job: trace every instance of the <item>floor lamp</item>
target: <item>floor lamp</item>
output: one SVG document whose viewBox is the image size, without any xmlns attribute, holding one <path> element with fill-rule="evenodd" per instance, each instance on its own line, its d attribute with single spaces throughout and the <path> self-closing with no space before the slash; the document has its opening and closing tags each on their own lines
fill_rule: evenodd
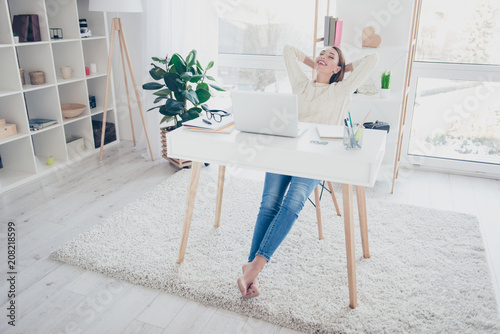
<svg viewBox="0 0 500 334">
<path fill-rule="evenodd" d="M 127 62 L 139 109 L 146 137 L 152 160 L 154 160 L 142 106 L 139 94 L 133 73 L 129 54 L 120 18 L 116 17 L 112 19 L 110 38 L 109 53 L 107 67 L 107 77 L 104 104 L 104 108 L 102 128 L 100 152 L 100 161 L 103 157 L 103 150 L 105 135 L 107 112 L 107 107 L 110 88 L 111 71 L 112 65 L 115 36 L 115 32 L 117 32 L 119 41 L 123 69 L 125 88 L 126 86 L 127 99 L 131 124 L 134 147 L 136 144 L 128 86 L 125 61 Z M 89 11 L 112 12 L 142 12 L 142 7 L 141 0 L 89 0 Z"/>
</svg>

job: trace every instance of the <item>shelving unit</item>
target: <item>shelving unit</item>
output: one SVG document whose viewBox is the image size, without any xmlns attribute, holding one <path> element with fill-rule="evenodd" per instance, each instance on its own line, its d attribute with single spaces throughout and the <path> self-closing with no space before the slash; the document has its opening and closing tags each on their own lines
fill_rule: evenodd
<svg viewBox="0 0 500 334">
<path fill-rule="evenodd" d="M 342 39 L 340 47 L 344 54 L 347 64 L 370 53 L 378 53 L 380 59 L 365 84 L 373 84 L 375 89 L 380 90 L 380 74 L 386 70 L 391 70 L 391 95 L 387 98 L 382 98 L 377 95 L 371 95 L 354 94 L 349 108 L 354 122 L 361 122 L 369 111 L 370 113 L 368 121 L 383 121 L 389 123 L 391 128 L 387 138 L 387 144 L 380 176 L 386 181 L 391 181 L 394 162 L 400 151 L 400 133 L 402 125 L 401 121 L 404 116 L 403 108 L 407 94 L 406 87 L 408 71 L 408 61 L 411 50 L 408 46 L 411 39 L 413 28 L 411 24 L 415 19 L 415 2 L 420 2 L 420 0 L 401 2 L 397 6 L 384 1 L 362 0 L 351 1 L 345 0 L 336 0 L 330 5 L 330 0 L 323 0 L 322 5 L 326 6 L 328 12 L 320 14 L 336 16 L 343 21 Z M 382 38 L 382 45 L 377 48 L 367 48 L 361 46 L 361 31 L 367 26 L 374 26 L 375 30 Z M 319 16 L 319 9 L 318 0 L 316 0 L 314 47 L 313 54 L 317 53 L 316 48 L 324 48 L 323 44 L 317 44 L 324 40 L 318 37 L 317 26 L 323 16 Z"/>
<path fill-rule="evenodd" d="M 108 39 L 107 22 L 102 12 L 88 12 L 88 0 L 70 0 L 60 1 L 38 0 L 0 0 L 0 71 L 2 75 L 0 82 L 0 119 L 16 124 L 17 134 L 0 140 L 0 155 L 3 168 L 0 168 L 0 193 L 67 165 L 75 158 L 85 156 L 96 150 L 92 125 L 92 120 L 102 120 L 104 96 L 107 71 Z M 41 41 L 37 42 L 14 43 L 11 25 L 13 16 L 19 14 L 35 14 L 39 15 Z M 75 118 L 63 118 L 60 104 L 77 103 L 86 105 L 84 112 Z M 108 122 L 114 123 L 118 143 L 119 139 L 113 83 L 108 108 Z M 34 118 L 54 119 L 57 123 L 37 131 L 30 131 L 29 120 Z M 85 18 L 94 35 L 89 38 L 80 38 L 79 18 Z M 45 83 L 40 85 L 31 85 L 29 74 L 32 71 L 43 71 L 45 75 Z M 63 28 L 63 39 L 51 41 L 49 28 Z M 74 70 L 70 79 L 63 79 L 59 68 L 63 66 L 69 66 Z M 97 73 L 87 76 L 84 71 L 92 63 L 97 64 Z M 89 95 L 95 95 L 97 107 L 90 109 Z M 19 69 L 24 69 L 24 76 L 26 84 L 22 85 Z M 47 165 L 47 159 L 51 155 L 55 161 L 55 165 Z"/>
</svg>

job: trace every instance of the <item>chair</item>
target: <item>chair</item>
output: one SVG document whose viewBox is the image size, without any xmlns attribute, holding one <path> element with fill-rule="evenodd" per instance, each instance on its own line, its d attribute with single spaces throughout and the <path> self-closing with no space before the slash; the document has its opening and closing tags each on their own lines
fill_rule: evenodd
<svg viewBox="0 0 500 334">
<path fill-rule="evenodd" d="M 327 190 L 331 195 L 338 216 L 341 216 L 340 210 L 336 198 L 331 181 L 323 181 L 314 189 L 315 203 L 314 203 L 309 199 L 310 202 L 316 207 L 316 211 L 318 227 L 319 239 L 323 239 L 322 224 L 321 213 L 320 202 L 323 192 L 323 190 Z M 325 188 L 325 182 L 327 183 L 328 189 Z M 319 189 L 321 186 L 321 194 Z"/>
</svg>

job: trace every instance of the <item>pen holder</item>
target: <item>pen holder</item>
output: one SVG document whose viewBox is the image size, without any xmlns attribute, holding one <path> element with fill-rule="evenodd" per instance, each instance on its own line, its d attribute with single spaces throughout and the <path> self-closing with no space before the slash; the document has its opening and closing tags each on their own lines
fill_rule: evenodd
<svg viewBox="0 0 500 334">
<path fill-rule="evenodd" d="M 345 126 L 344 127 L 343 144 L 345 149 L 350 150 L 362 149 L 362 144 L 364 128 L 363 126 L 359 124 L 355 124 L 353 127 Z"/>
</svg>

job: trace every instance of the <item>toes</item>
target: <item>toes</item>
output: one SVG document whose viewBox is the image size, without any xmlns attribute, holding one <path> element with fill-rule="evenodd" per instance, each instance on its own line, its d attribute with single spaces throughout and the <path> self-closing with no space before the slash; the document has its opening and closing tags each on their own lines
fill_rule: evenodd
<svg viewBox="0 0 500 334">
<path fill-rule="evenodd" d="M 238 287 L 243 297 L 245 297 L 247 293 L 247 289 L 246 285 L 242 279 L 241 280 L 241 276 L 237 281 Z"/>
</svg>

